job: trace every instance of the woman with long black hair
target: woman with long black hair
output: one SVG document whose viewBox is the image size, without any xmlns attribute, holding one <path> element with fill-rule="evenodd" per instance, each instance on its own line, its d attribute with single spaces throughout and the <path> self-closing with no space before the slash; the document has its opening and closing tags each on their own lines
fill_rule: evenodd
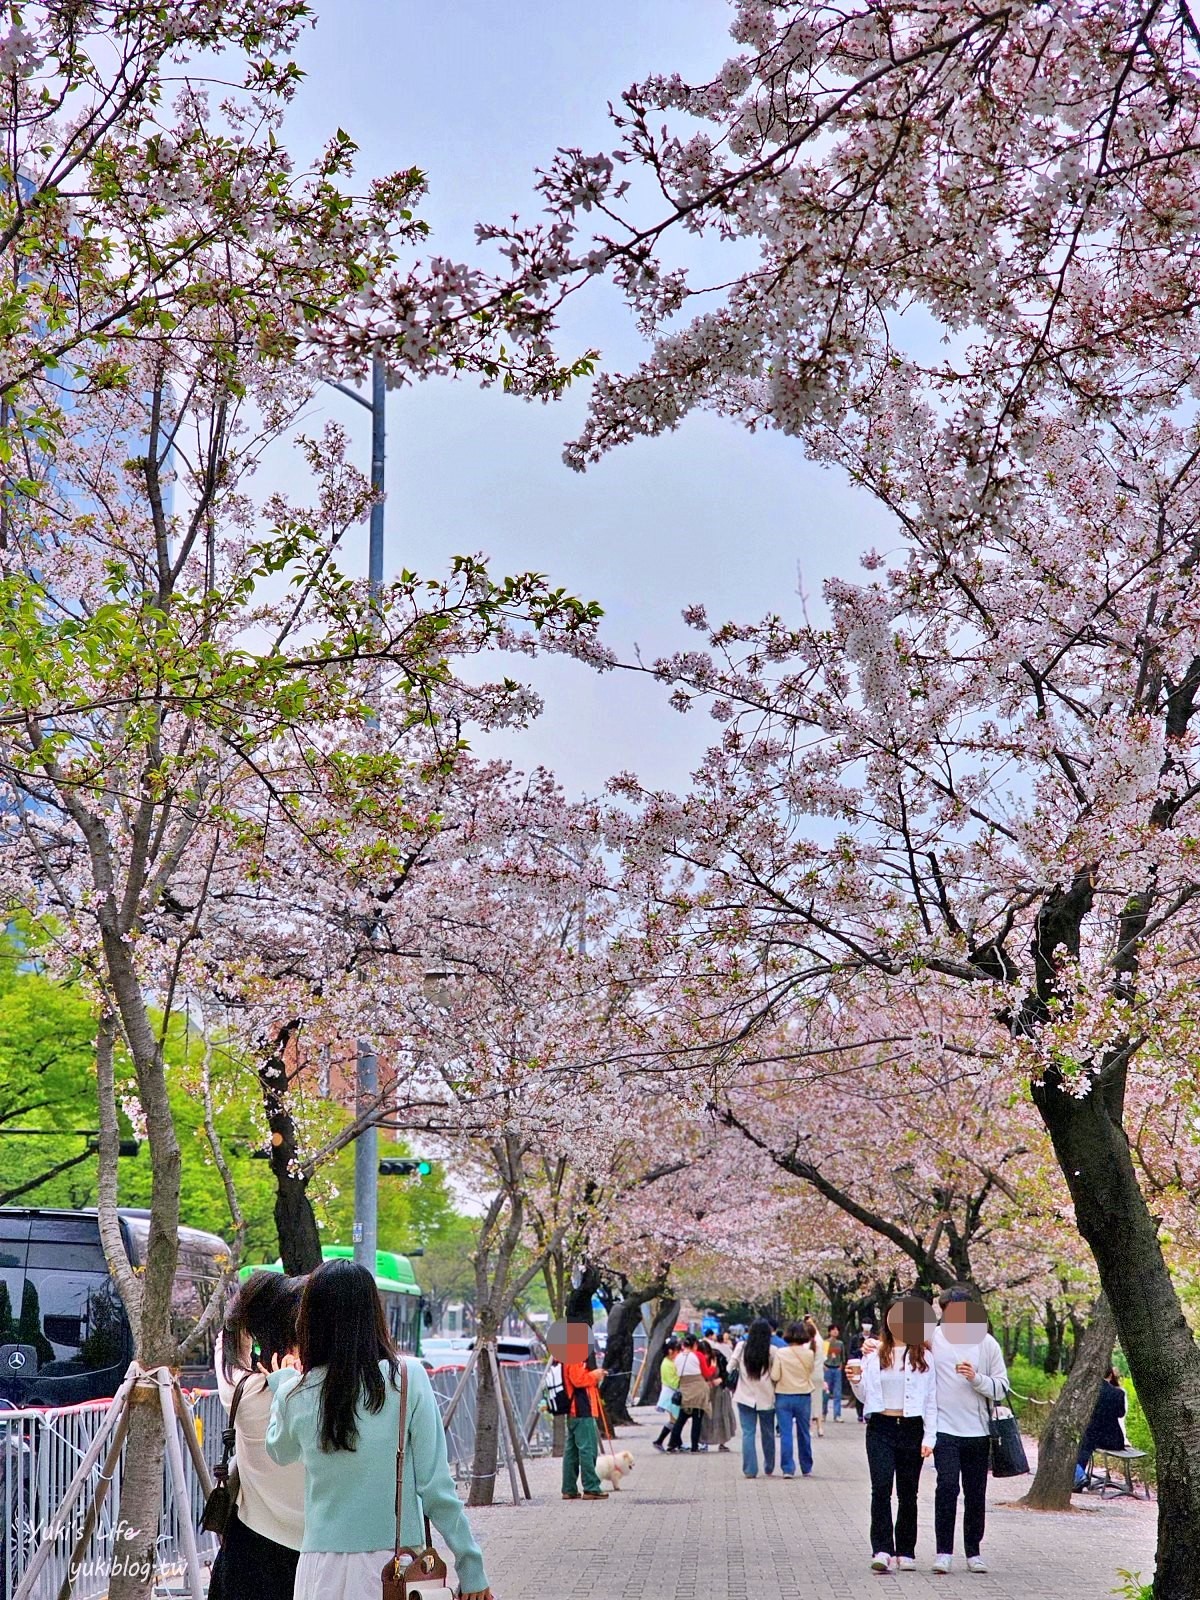
<svg viewBox="0 0 1200 1600">
<path fill-rule="evenodd" d="M 268 1271 L 250 1273 L 238 1290 L 216 1344 L 214 1361 L 220 1398 L 227 1412 L 232 1411 L 240 1489 L 210 1578 L 209 1600 L 291 1600 L 304 1530 L 304 1470 L 300 1462 L 281 1468 L 268 1457 L 265 1442 L 272 1402 L 267 1373 L 294 1348 L 302 1282 Z"/>
<path fill-rule="evenodd" d="M 761 1318 L 751 1324 L 746 1337 L 735 1349 L 731 1364 L 737 1375 L 733 1391 L 741 1427 L 743 1475 L 754 1479 L 758 1472 L 756 1433 L 760 1435 L 765 1476 L 772 1476 L 775 1466 L 775 1389 L 770 1373 L 772 1346 L 772 1331 L 769 1321 Z"/>
<path fill-rule="evenodd" d="M 421 1363 L 399 1356 L 392 1343 L 373 1278 L 366 1269 L 348 1260 L 333 1260 L 316 1269 L 306 1282 L 298 1323 L 298 1357 L 270 1375 L 274 1398 L 266 1442 L 267 1453 L 280 1465 L 303 1461 L 306 1477 L 304 1541 L 296 1575 L 295 1600 L 356 1600 L 380 1594 L 380 1573 L 393 1552 L 396 1528 L 394 1485 L 399 1434 L 401 1363 L 408 1376 L 402 1538 L 416 1550 L 424 1546 L 423 1516 L 427 1514 L 452 1551 L 463 1600 L 491 1600 L 482 1559 L 449 1470 L 443 1426 L 432 1386 Z"/>
</svg>

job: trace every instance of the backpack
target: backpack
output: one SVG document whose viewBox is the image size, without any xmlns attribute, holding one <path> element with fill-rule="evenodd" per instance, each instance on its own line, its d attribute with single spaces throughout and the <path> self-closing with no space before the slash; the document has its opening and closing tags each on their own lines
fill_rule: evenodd
<svg viewBox="0 0 1200 1600">
<path fill-rule="evenodd" d="M 546 1410 L 552 1416 L 569 1416 L 571 1408 L 571 1396 L 566 1387 L 563 1365 L 556 1362 L 549 1365 L 544 1379 L 543 1388 Z"/>
</svg>

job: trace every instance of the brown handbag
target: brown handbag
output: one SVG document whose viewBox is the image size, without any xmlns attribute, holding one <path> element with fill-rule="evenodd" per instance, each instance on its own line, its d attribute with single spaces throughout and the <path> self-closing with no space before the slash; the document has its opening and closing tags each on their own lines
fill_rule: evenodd
<svg viewBox="0 0 1200 1600">
<path fill-rule="evenodd" d="M 400 1403 L 396 1469 L 396 1527 L 394 1556 L 387 1561 L 381 1572 L 382 1600 L 419 1600 L 420 1590 L 447 1586 L 447 1566 L 433 1546 L 428 1515 L 424 1519 L 425 1546 L 421 1551 L 404 1545 L 402 1531 L 403 1481 L 407 1425 L 408 1393 L 408 1375 L 406 1365 L 402 1358 L 400 1373 Z"/>
</svg>

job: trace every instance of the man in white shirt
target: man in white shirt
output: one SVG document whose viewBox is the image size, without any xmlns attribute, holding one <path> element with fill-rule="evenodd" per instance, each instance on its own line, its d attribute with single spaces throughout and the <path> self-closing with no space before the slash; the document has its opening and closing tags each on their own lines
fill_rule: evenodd
<svg viewBox="0 0 1200 1600">
<path fill-rule="evenodd" d="M 942 1318 L 931 1342 L 937 1385 L 938 1426 L 934 1457 L 937 1476 L 935 1503 L 936 1574 L 948 1574 L 952 1568 L 956 1517 L 960 1486 L 963 1499 L 963 1539 L 968 1571 L 982 1574 L 988 1570 L 980 1551 L 985 1526 L 986 1492 L 990 1453 L 990 1418 L 987 1404 L 1002 1401 L 1010 1385 L 1001 1347 L 988 1331 L 986 1311 L 974 1286 L 956 1283 L 938 1297 Z"/>
</svg>

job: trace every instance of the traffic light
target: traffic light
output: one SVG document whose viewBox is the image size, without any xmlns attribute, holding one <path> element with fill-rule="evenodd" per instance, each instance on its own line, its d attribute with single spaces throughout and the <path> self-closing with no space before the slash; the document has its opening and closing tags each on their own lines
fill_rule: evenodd
<svg viewBox="0 0 1200 1600">
<path fill-rule="evenodd" d="M 136 1158 L 140 1148 L 140 1142 L 137 1138 L 119 1139 L 118 1152 L 118 1158 Z M 99 1150 L 99 1135 L 88 1136 L 87 1148 L 89 1152 L 95 1152 Z"/>
<path fill-rule="evenodd" d="M 432 1171 L 432 1163 L 426 1159 L 408 1158 L 393 1158 L 381 1160 L 378 1165 L 379 1175 L 390 1176 L 429 1176 Z"/>
</svg>

